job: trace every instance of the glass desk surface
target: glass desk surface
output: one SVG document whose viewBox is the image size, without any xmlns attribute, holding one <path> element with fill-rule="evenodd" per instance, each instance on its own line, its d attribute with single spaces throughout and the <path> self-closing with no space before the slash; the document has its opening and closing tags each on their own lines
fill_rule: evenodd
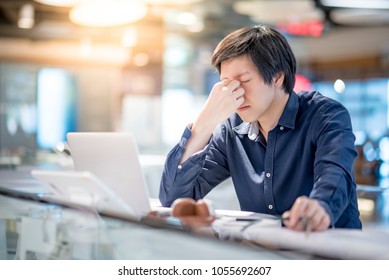
<svg viewBox="0 0 389 280">
<path fill-rule="evenodd" d="M 6 195 L 4 193 L 0 195 L 0 259 L 136 259 L 140 260 L 159 259 L 286 259 L 304 259 L 308 257 L 297 253 L 272 250 L 250 244 L 248 245 L 230 241 L 224 241 L 179 230 L 166 227 L 162 224 L 152 226 L 144 223 L 105 217 L 91 211 L 84 211 L 22 198 Z"/>
<path fill-rule="evenodd" d="M 389 259 L 389 227 L 366 227 L 361 231 L 336 229 L 311 234 L 308 239 L 304 238 L 304 234 L 286 230 L 280 227 L 258 228 L 254 225 L 244 230 L 244 240 L 235 237 L 235 227 L 227 227 L 222 223 L 218 230 L 214 222 L 211 230 L 189 232 L 182 230 L 175 224 L 152 220 L 147 220 L 140 222 L 121 217 L 104 216 L 94 211 L 79 207 L 70 208 L 56 203 L 47 203 L 41 195 L 47 193 L 47 189 L 31 179 L 30 175 L 21 176 L 25 173 L 6 171 L 0 171 L 0 259 L 62 259 L 145 260 L 249 260 L 264 259 L 268 260 L 289 259 Z M 384 192 L 385 197 L 389 192 Z"/>
</svg>

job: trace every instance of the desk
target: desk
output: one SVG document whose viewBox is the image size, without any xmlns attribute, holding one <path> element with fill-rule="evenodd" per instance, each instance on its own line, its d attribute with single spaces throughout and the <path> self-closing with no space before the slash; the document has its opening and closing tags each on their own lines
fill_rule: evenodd
<svg viewBox="0 0 389 280">
<path fill-rule="evenodd" d="M 257 232 L 255 227 L 251 227 L 243 236 L 246 240 L 232 240 L 224 236 L 224 240 L 219 240 L 206 234 L 192 233 L 139 222 L 101 216 L 96 213 L 74 209 L 13 196 L 9 193 L 3 192 L 0 196 L 0 259 L 124 259 L 151 260 L 228 259 L 232 260 L 249 259 L 265 259 L 269 260 L 284 259 L 355 258 L 363 258 L 367 256 L 371 258 L 389 258 L 389 233 L 388 229 L 372 232 L 372 234 L 351 234 L 354 239 L 356 245 L 368 241 L 375 246 L 367 255 L 360 246 L 356 246 L 358 255 L 349 254 L 345 255 L 342 249 L 343 243 L 334 244 L 339 247 L 341 252 L 334 255 L 332 251 L 322 253 L 323 245 L 316 247 L 325 237 L 330 242 L 338 237 L 342 237 L 349 241 L 349 233 L 326 233 L 322 236 L 316 235 L 306 243 L 298 234 L 288 233 L 283 229 L 264 229 Z M 1 172 L 0 185 L 20 192 L 33 191 L 45 191 L 42 187 L 32 180 L 29 174 L 9 171 Z M 348 242 L 348 248 L 355 244 Z M 376 251 L 381 255 L 375 255 Z"/>
<path fill-rule="evenodd" d="M 137 222 L 131 222 L 105 217 L 99 215 L 65 207 L 7 196 L 3 194 L 0 197 L 0 236 L 1 248 L 0 257 L 10 259 L 136 259 L 140 260 L 157 259 L 199 259 L 299 259 L 308 257 L 302 255 L 270 250 L 258 246 L 254 248 L 233 242 L 228 242 L 201 236 L 194 235 L 187 232 L 165 228 L 155 227 Z"/>
</svg>

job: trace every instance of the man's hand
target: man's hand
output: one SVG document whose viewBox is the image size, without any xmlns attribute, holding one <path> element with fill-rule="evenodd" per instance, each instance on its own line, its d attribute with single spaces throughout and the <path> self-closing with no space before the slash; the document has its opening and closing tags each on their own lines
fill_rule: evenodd
<svg viewBox="0 0 389 280">
<path fill-rule="evenodd" d="M 217 83 L 213 86 L 212 90 L 206 102 L 198 119 L 195 124 L 197 124 L 197 121 L 204 122 L 210 124 L 214 127 L 228 118 L 233 113 L 243 104 L 244 100 L 244 89 L 240 85 L 239 81 L 233 80 L 235 81 L 225 81 Z"/>
<path fill-rule="evenodd" d="M 224 121 L 244 103 L 244 89 L 240 85 L 239 81 L 233 80 L 235 81 L 224 81 L 215 84 L 204 106 L 199 115 L 193 124 L 191 129 L 192 131 L 192 135 L 185 146 L 185 150 L 179 162 L 182 163 L 195 153 L 203 149 L 208 142 L 216 126 L 220 123 Z"/>
<path fill-rule="evenodd" d="M 307 225 L 300 221 L 305 221 L 309 222 L 309 226 L 312 231 L 323 231 L 329 228 L 330 224 L 331 224 L 330 217 L 326 211 L 317 200 L 309 198 L 305 196 L 302 196 L 297 198 L 291 209 L 283 214 L 284 221 L 284 225 L 288 228 L 299 231 L 304 231 Z"/>
</svg>

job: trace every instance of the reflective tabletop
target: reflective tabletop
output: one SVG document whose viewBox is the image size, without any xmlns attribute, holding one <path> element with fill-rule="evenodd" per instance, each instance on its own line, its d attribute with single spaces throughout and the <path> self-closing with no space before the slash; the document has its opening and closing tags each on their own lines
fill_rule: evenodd
<svg viewBox="0 0 389 280">
<path fill-rule="evenodd" d="M 371 216 L 370 220 L 364 220 L 364 231 L 354 231 L 338 229 L 313 234 L 307 240 L 302 233 L 292 232 L 275 225 L 272 220 L 265 220 L 271 224 L 247 222 L 249 227 L 243 226 L 244 231 L 229 220 L 225 223 L 222 219 L 216 221 L 211 228 L 203 230 L 187 230 L 175 220 L 155 218 L 137 220 L 116 215 L 108 215 L 89 208 L 60 203 L 51 199 L 44 187 L 31 177 L 29 173 L 6 170 L 0 170 L 0 259 L 97 259 L 178 260 L 195 259 L 199 260 L 218 259 L 222 260 L 257 259 L 277 260 L 284 259 L 389 259 L 389 227 L 387 227 L 387 205 L 388 191 L 373 191 L 377 188 L 359 188 L 359 196 L 370 199 L 373 194 L 378 204 L 385 206 L 379 215 Z"/>
<path fill-rule="evenodd" d="M 47 203 L 37 200 L 30 200 L 25 197 L 15 197 L 15 193 L 8 195 L 3 192 L 0 196 L 0 259 L 7 259 L 140 259 L 144 260 L 155 259 L 299 259 L 308 257 L 296 253 L 276 251 L 252 245 L 220 240 L 187 232 L 173 227 L 169 224 L 131 221 L 102 216 L 95 212 L 82 209 L 72 209 L 64 206 Z"/>
</svg>

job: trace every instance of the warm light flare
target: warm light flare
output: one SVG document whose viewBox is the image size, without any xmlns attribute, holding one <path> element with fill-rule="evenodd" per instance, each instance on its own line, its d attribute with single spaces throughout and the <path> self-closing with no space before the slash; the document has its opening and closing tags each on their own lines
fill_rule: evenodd
<svg viewBox="0 0 389 280">
<path fill-rule="evenodd" d="M 86 1 L 83 1 L 72 9 L 69 16 L 70 16 L 71 21 L 79 25 L 95 27 L 109 27 L 127 24 L 138 20 L 144 17 L 147 13 L 147 8 L 143 1 L 135 0 L 90 0 Z"/>
<path fill-rule="evenodd" d="M 62 7 L 70 7 L 74 6 L 84 0 L 34 0 L 37 2 L 48 5 Z"/>
<path fill-rule="evenodd" d="M 130 48 L 134 47 L 137 44 L 138 40 L 137 30 L 133 27 L 127 27 L 123 32 L 121 43 L 123 47 Z"/>
<path fill-rule="evenodd" d="M 154 5 L 186 5 L 197 2 L 204 1 L 202 0 L 146 0 L 147 3 Z"/>
<path fill-rule="evenodd" d="M 19 28 L 28 29 L 32 28 L 35 22 L 34 15 L 35 14 L 33 5 L 29 4 L 24 4 L 21 8 L 19 13 L 18 26 Z"/>
</svg>

